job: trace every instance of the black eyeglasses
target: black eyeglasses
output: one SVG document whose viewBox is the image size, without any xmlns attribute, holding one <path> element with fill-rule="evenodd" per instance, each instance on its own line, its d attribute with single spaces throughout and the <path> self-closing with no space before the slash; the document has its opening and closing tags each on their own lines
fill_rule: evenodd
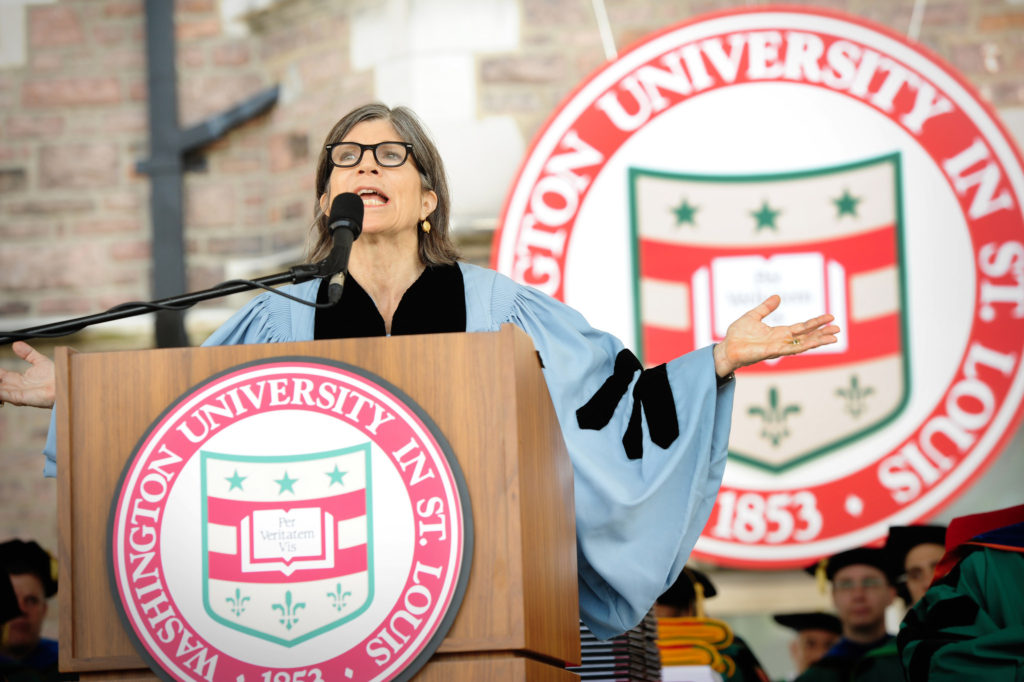
<svg viewBox="0 0 1024 682">
<path fill-rule="evenodd" d="M 413 147 L 412 143 L 390 141 L 367 145 L 354 142 L 342 142 L 325 145 L 331 161 L 334 166 L 346 168 L 355 166 L 359 164 L 366 150 L 372 150 L 376 163 L 383 167 L 398 167 L 404 164 L 412 151 Z"/>
</svg>

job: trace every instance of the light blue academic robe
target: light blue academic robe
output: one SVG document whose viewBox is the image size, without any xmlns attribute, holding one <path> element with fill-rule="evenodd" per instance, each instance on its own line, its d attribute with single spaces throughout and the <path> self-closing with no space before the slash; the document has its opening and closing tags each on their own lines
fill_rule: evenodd
<svg viewBox="0 0 1024 682">
<path fill-rule="evenodd" d="M 694 351 L 667 363 L 667 374 L 675 404 L 680 434 L 665 450 L 650 441 L 646 421 L 643 425 L 643 457 L 628 459 L 621 441 L 633 409 L 632 387 L 640 375 L 637 371 L 608 424 L 600 430 L 581 429 L 575 412 L 589 400 L 613 372 L 617 355 L 625 347 L 616 337 L 593 328 L 572 308 L 530 287 L 523 286 L 494 271 L 460 263 L 465 285 L 467 332 L 497 331 L 503 323 L 513 323 L 530 336 L 543 361 L 543 371 L 574 470 L 580 611 L 581 618 L 596 636 L 608 639 L 637 625 L 657 598 L 676 580 L 711 512 L 725 466 L 734 382 L 718 386 L 710 346 Z M 204 345 L 225 345 L 313 340 L 315 309 L 266 292 L 251 301 L 208 338 Z M 306 301 L 316 301 L 318 279 L 281 289 Z"/>
</svg>

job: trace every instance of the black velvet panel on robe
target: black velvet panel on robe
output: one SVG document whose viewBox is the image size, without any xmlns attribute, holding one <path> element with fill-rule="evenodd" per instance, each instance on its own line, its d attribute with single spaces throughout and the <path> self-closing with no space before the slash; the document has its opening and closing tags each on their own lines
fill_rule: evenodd
<svg viewBox="0 0 1024 682">
<path fill-rule="evenodd" d="M 461 270 L 457 264 L 427 267 L 404 294 L 393 316 L 391 334 L 396 335 L 454 332 L 464 332 L 466 328 L 466 312 L 464 282 Z M 338 304 L 331 308 L 317 309 L 315 316 L 314 339 L 323 339 L 385 336 L 385 323 L 372 299 L 353 277 L 349 276 L 345 280 L 342 296 Z M 318 289 L 317 303 L 326 303 L 329 282 L 325 278 Z"/>
<path fill-rule="evenodd" d="M 616 407 L 624 396 L 637 370 L 642 373 L 633 390 L 633 410 L 622 441 L 628 459 L 640 459 L 644 456 L 641 423 L 641 405 L 646 416 L 651 439 L 659 447 L 666 448 L 678 437 L 679 431 L 674 402 L 665 364 L 645 370 L 635 355 L 624 349 L 617 356 L 613 375 L 606 380 L 604 385 L 576 414 L 581 429 L 601 430 L 607 426 Z M 404 294 L 394 314 L 391 331 L 392 335 L 456 332 L 464 332 L 466 328 L 465 290 L 462 272 L 457 264 L 428 267 Z M 331 308 L 316 309 L 314 339 L 374 337 L 386 335 L 384 321 L 372 299 L 353 277 L 347 277 L 339 303 Z M 328 302 L 328 280 L 323 280 L 318 289 L 317 302 L 321 304 Z"/>
</svg>

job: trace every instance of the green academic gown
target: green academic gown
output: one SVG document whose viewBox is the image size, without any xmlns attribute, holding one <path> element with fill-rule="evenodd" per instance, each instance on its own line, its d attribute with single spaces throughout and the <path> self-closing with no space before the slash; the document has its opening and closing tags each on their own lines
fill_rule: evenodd
<svg viewBox="0 0 1024 682">
<path fill-rule="evenodd" d="M 925 595 L 908 613 L 901 626 L 898 643 L 908 680 L 936 682 L 971 680 L 990 682 L 1021 682 L 1024 678 L 1024 522 L 979 536 L 966 548 L 967 553 L 951 571 L 934 582 Z"/>
<path fill-rule="evenodd" d="M 724 678 L 725 682 L 769 682 L 769 679 L 761 664 L 744 640 L 736 635 L 732 644 L 721 651 L 722 655 L 731 657 L 736 667 L 733 675 Z"/>
<path fill-rule="evenodd" d="M 852 682 L 905 682 L 906 679 L 899 653 L 896 640 L 892 639 L 887 643 L 868 652 L 855 665 L 851 679 Z"/>
<path fill-rule="evenodd" d="M 867 654 L 892 640 L 892 635 L 887 635 L 881 639 L 866 645 L 859 644 L 843 638 L 827 652 L 825 656 L 796 678 L 795 682 L 850 682 L 857 663 Z"/>
</svg>

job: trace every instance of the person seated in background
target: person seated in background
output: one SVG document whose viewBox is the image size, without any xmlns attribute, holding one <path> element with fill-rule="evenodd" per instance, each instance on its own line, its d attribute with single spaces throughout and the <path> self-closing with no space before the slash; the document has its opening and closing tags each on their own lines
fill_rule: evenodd
<svg viewBox="0 0 1024 682">
<path fill-rule="evenodd" d="M 946 527 L 937 525 L 891 526 L 884 550 L 890 554 L 892 565 L 903 573 L 898 578 L 897 591 L 909 609 L 924 595 L 931 583 L 936 567 L 945 553 Z"/>
<path fill-rule="evenodd" d="M 42 626 L 48 609 L 47 600 L 57 592 L 56 563 L 49 553 L 35 542 L 13 539 L 0 544 L 0 574 L 11 582 L 21 614 L 4 623 L 0 645 L 0 678 L 9 682 L 68 679 L 78 679 L 74 677 L 61 677 L 58 671 L 58 646 L 56 641 L 41 637 Z"/>
<path fill-rule="evenodd" d="M 946 527 L 933 525 L 891 526 L 884 550 L 888 554 L 890 563 L 896 573 L 900 573 L 897 583 L 897 592 L 907 608 L 911 607 L 924 595 L 930 584 L 937 565 L 945 552 Z M 902 682 L 905 678 L 895 638 L 868 653 L 858 662 L 852 678 L 854 682 Z"/>
<path fill-rule="evenodd" d="M 1024 505 L 952 519 L 946 534 L 946 552 L 936 569 L 932 584 L 904 618 L 897 640 L 907 680 L 937 682 L 972 680 L 988 682 L 1020 682 L 1024 677 Z"/>
<path fill-rule="evenodd" d="M 772 618 L 779 624 L 795 631 L 796 637 L 790 642 L 789 651 L 794 664 L 795 676 L 800 675 L 814 663 L 821 659 L 841 637 L 842 627 L 838 618 L 834 615 L 822 612 L 800 612 L 796 613 L 776 614 Z"/>
<path fill-rule="evenodd" d="M 846 682 L 852 679 L 856 665 L 864 655 L 891 640 L 892 636 L 886 631 L 885 612 L 896 596 L 892 569 L 886 553 L 881 549 L 862 547 L 835 554 L 809 567 L 805 570 L 823 583 L 825 579 L 832 582 L 832 600 L 842 627 L 842 637 L 826 654 L 797 678 L 795 682 Z"/>
<path fill-rule="evenodd" d="M 659 618 L 705 618 L 703 603 L 704 599 L 715 597 L 718 592 L 709 578 L 702 572 L 686 566 L 675 582 L 659 597 L 654 606 L 655 616 Z M 728 682 L 769 682 L 769 678 L 763 667 L 744 640 L 733 632 L 733 643 L 721 650 L 722 655 L 731 658 L 735 665 L 734 673 L 722 678 Z"/>
<path fill-rule="evenodd" d="M 684 567 L 676 581 L 662 594 L 658 598 L 653 608 L 655 616 L 659 618 L 674 617 L 704 617 L 703 600 L 716 596 L 717 590 L 705 573 L 689 567 Z"/>
</svg>

